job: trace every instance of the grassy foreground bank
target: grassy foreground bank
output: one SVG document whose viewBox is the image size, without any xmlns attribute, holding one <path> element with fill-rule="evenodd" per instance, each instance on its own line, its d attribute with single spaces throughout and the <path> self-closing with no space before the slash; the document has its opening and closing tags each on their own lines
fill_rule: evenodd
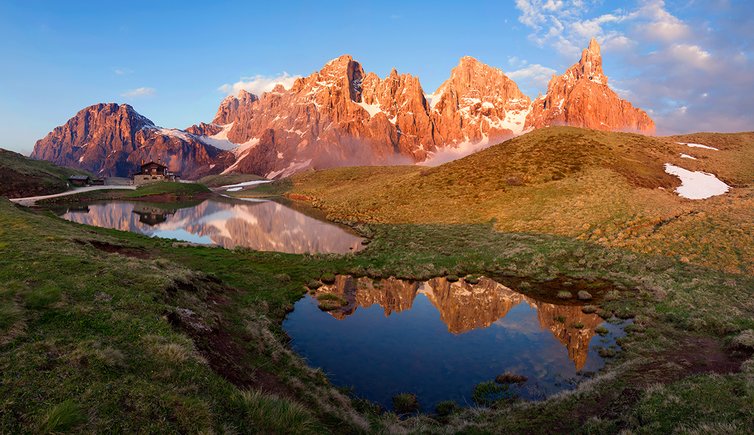
<svg viewBox="0 0 754 435">
<path fill-rule="evenodd" d="M 355 256 L 297 255 L 174 245 L 171 241 L 73 224 L 48 215 L 20 209 L 3 200 L 0 204 L 0 359 L 0 432 L 131 431 L 155 432 L 282 433 L 427 431 L 432 432 L 566 432 L 616 432 L 622 429 L 665 433 L 682 423 L 686 430 L 744 431 L 754 423 L 754 364 L 749 360 L 754 326 L 753 278 L 678 262 L 666 257 L 644 255 L 557 236 L 495 232 L 490 224 L 366 225 L 357 229 L 373 240 L 365 251 Z M 610 281 L 614 290 L 597 295 L 604 316 L 634 317 L 634 326 L 622 344 L 624 349 L 603 373 L 574 391 L 537 403 L 500 403 L 489 408 L 461 410 L 443 418 L 424 416 L 402 419 L 344 395 L 330 386 L 322 372 L 310 369 L 286 348 L 280 322 L 311 280 L 332 273 L 422 279 L 445 275 L 484 274 L 515 282 L 523 292 L 538 291 L 538 283 L 563 277 Z"/>
</svg>

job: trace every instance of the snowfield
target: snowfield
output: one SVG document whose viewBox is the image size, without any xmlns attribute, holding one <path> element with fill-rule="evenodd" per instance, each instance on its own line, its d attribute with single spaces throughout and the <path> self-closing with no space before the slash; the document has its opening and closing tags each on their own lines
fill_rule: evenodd
<svg viewBox="0 0 754 435">
<path fill-rule="evenodd" d="M 681 181 L 681 185 L 675 191 L 680 196 L 689 199 L 705 199 L 714 196 L 721 195 L 729 191 L 730 187 L 712 174 L 699 171 L 690 171 L 666 162 L 665 167 L 666 173 L 677 176 Z"/>
<path fill-rule="evenodd" d="M 719 149 L 717 148 L 701 144 L 694 143 L 690 143 L 676 142 L 679 144 L 688 146 L 694 148 L 699 148 L 717 151 L 719 151 Z"/>
</svg>

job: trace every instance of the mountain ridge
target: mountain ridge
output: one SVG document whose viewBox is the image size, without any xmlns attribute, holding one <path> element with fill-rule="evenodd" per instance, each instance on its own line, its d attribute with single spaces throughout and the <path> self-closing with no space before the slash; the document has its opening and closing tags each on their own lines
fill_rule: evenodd
<svg viewBox="0 0 754 435">
<path fill-rule="evenodd" d="M 285 177 L 310 168 L 319 169 L 338 166 L 408 164 L 420 163 L 448 149 L 482 148 L 534 129 L 552 125 L 573 125 L 600 130 L 632 130 L 652 134 L 655 126 L 647 114 L 619 97 L 608 87 L 598 42 L 592 40 L 579 61 L 561 76 L 553 76 L 545 96 L 532 100 L 501 70 L 469 56 L 462 57 L 447 79 L 431 95 L 425 92 L 418 77 L 394 69 L 384 78 L 365 70 L 351 55 L 343 55 L 326 63 L 321 70 L 297 79 L 288 89 L 280 85 L 258 96 L 243 90 L 222 100 L 211 123 L 200 122 L 183 130 L 159 128 L 128 105 L 102 104 L 90 106 L 37 142 L 31 157 L 87 170 L 97 174 L 127 176 L 135 170 L 141 160 L 161 160 L 185 178 L 231 172 L 252 173 L 270 178 Z"/>
</svg>

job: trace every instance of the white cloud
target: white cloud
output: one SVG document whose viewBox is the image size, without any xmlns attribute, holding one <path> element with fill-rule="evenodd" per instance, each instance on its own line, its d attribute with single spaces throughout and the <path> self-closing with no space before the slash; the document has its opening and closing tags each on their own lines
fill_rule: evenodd
<svg viewBox="0 0 754 435">
<path fill-rule="evenodd" d="M 242 89 L 256 95 L 261 95 L 262 93 L 271 91 L 277 84 L 282 84 L 287 90 L 291 87 L 296 79 L 301 78 L 297 75 L 295 76 L 289 75 L 286 71 L 280 75 L 276 76 L 270 76 L 258 75 L 250 77 L 243 77 L 237 82 L 230 84 L 224 84 L 217 89 L 229 95 L 237 95 Z"/>
<path fill-rule="evenodd" d="M 127 98 L 134 98 L 151 96 L 155 94 L 156 90 L 150 87 L 139 87 L 125 92 L 120 95 Z"/>
<path fill-rule="evenodd" d="M 114 68 L 113 71 L 116 75 L 128 75 L 133 73 L 133 70 L 126 68 Z"/>
<path fill-rule="evenodd" d="M 506 73 L 507 76 L 518 83 L 523 89 L 535 89 L 538 91 L 542 91 L 546 90 L 547 85 L 552 75 L 556 73 L 556 70 L 539 64 L 531 64 L 517 70 Z"/>
</svg>

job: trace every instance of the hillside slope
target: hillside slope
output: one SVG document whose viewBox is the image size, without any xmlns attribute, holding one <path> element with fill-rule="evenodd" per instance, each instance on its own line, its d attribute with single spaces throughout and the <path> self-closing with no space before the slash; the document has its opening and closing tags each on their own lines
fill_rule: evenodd
<svg viewBox="0 0 754 435">
<path fill-rule="evenodd" d="M 405 223 L 461 223 L 494 221 L 499 231 L 551 233 L 588 240 L 609 246 L 621 246 L 640 251 L 679 256 L 684 260 L 732 271 L 754 273 L 754 189 L 754 171 L 750 170 L 754 145 L 745 135 L 717 137 L 718 141 L 727 140 L 730 144 L 716 151 L 679 144 L 677 138 L 653 138 L 635 134 L 602 132 L 568 127 L 553 127 L 534 131 L 459 160 L 434 168 L 410 167 L 380 168 L 343 168 L 295 175 L 289 182 L 288 196 L 306 200 L 326 211 L 331 218 L 346 221 Z M 673 191 L 681 184 L 679 179 L 665 172 L 665 163 L 716 174 L 733 189 L 729 193 L 699 201 L 684 199 Z M 694 154 L 697 160 L 680 157 L 683 153 Z M 737 166 L 728 163 L 739 160 Z"/>
<path fill-rule="evenodd" d="M 86 173 L 82 171 L 59 167 L 50 162 L 34 160 L 17 153 L 0 148 L 0 196 L 11 198 L 59 193 L 67 190 L 67 178 L 72 175 Z"/>
</svg>

